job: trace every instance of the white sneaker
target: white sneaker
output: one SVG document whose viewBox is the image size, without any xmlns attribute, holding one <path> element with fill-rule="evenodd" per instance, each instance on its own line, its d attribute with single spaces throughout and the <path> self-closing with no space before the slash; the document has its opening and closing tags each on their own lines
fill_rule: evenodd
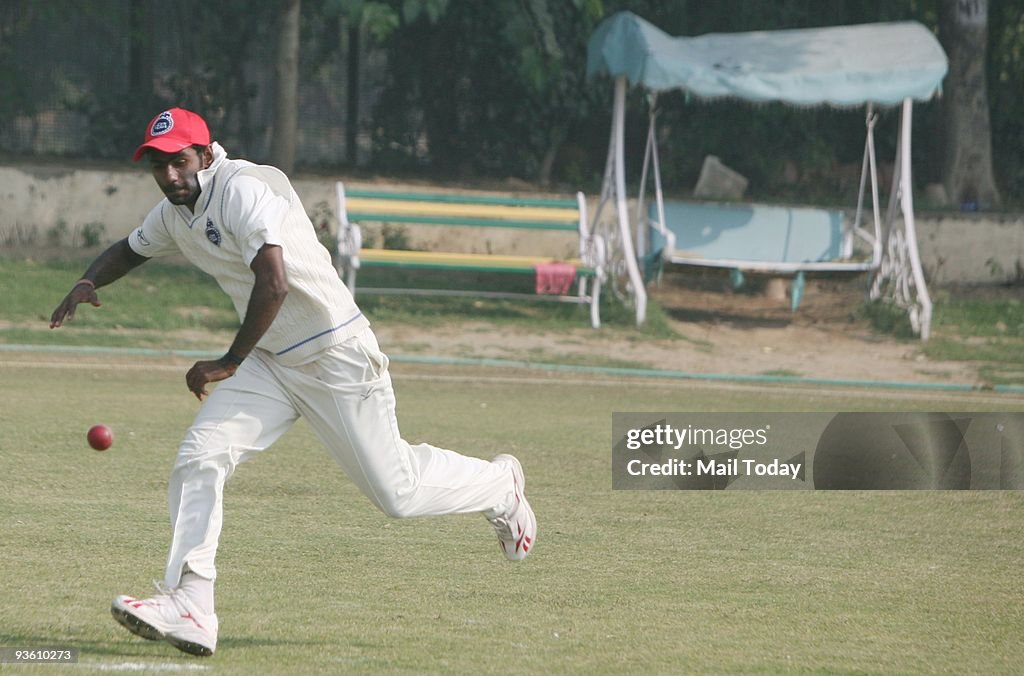
<svg viewBox="0 0 1024 676">
<path fill-rule="evenodd" d="M 521 561 L 530 553 L 536 540 L 537 524 L 535 515 L 525 496 L 525 479 L 521 464 L 513 455 L 501 454 L 494 458 L 493 462 L 506 465 L 511 469 L 514 479 L 514 503 L 506 513 L 487 517 L 497 533 L 499 544 L 506 558 L 512 561 Z"/>
<path fill-rule="evenodd" d="M 131 632 L 148 640 L 165 640 L 180 650 L 196 656 L 211 656 L 215 650 L 217 641 L 218 623 L 216 614 L 202 614 L 181 590 L 168 589 L 157 583 L 158 594 L 149 599 L 137 599 L 123 595 L 116 597 L 110 609 L 115 620 Z"/>
</svg>

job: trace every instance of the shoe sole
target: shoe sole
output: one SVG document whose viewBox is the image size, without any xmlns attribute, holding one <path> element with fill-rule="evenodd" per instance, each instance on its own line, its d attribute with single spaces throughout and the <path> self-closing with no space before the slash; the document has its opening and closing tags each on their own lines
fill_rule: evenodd
<svg viewBox="0 0 1024 676">
<path fill-rule="evenodd" d="M 147 640 L 165 640 L 176 648 L 191 655 L 203 657 L 211 656 L 214 652 L 209 648 L 200 644 L 164 634 L 151 625 L 145 622 L 125 609 L 115 604 L 111 608 L 112 615 L 116 621 L 132 633 Z"/>
<path fill-rule="evenodd" d="M 143 621 L 126 610 L 115 604 L 111 606 L 111 613 L 114 619 L 122 626 L 132 633 L 146 640 L 162 640 L 165 636 L 155 628 Z"/>
<path fill-rule="evenodd" d="M 208 657 L 212 655 L 213 651 L 207 647 L 196 643 L 184 640 L 171 636 L 164 636 L 166 641 L 179 650 L 198 657 Z"/>
</svg>

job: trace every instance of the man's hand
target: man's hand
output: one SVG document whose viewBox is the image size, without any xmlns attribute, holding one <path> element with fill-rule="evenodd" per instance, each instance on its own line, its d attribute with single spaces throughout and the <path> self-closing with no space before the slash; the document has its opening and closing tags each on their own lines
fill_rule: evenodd
<svg viewBox="0 0 1024 676">
<path fill-rule="evenodd" d="M 232 376 L 237 369 L 239 365 L 222 358 L 217 360 L 196 362 L 186 374 L 186 383 L 189 390 L 201 401 L 208 395 L 206 385 L 224 380 Z"/>
<path fill-rule="evenodd" d="M 74 318 L 77 305 L 87 302 L 96 307 L 101 305 L 96 292 L 97 287 L 103 287 L 117 280 L 149 259 L 133 251 L 128 243 L 127 237 L 113 244 L 94 260 L 81 278 L 53 312 L 50 321 L 50 329 L 61 327 L 65 321 L 69 321 Z"/>
<path fill-rule="evenodd" d="M 57 328 L 63 325 L 64 321 L 69 321 L 73 319 L 78 304 L 87 302 L 96 307 L 101 306 L 94 286 L 81 280 L 65 297 L 51 315 L 50 325 L 51 329 Z"/>
</svg>

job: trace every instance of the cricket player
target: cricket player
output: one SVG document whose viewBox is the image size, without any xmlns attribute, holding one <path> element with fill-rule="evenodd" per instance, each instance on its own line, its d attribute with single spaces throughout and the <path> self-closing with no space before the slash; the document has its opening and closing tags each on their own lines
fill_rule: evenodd
<svg viewBox="0 0 1024 676">
<path fill-rule="evenodd" d="M 216 650 L 219 624 L 214 605 L 215 560 L 222 523 L 223 487 L 238 465 L 271 445 L 302 415 L 336 461 L 374 505 L 393 518 L 480 512 L 492 523 L 505 556 L 514 562 L 526 558 L 536 540 L 536 518 L 524 495 L 524 473 L 517 458 L 503 453 L 489 462 L 426 444 L 409 445 L 399 433 L 387 357 L 382 353 L 366 319 L 339 278 L 288 178 L 277 169 L 227 157 L 223 147 L 212 141 L 206 122 L 194 112 L 175 107 L 154 117 L 133 160 L 145 159 L 165 198 L 151 210 L 139 228 L 98 256 L 51 315 L 51 329 L 73 318 L 78 304 L 101 305 L 96 292 L 152 258 L 179 253 L 213 277 L 232 300 L 242 322 L 231 345 L 220 359 L 198 361 L 186 372 L 186 386 L 202 403 L 177 452 L 169 483 L 168 500 L 172 533 L 164 580 L 152 598 L 116 597 L 111 608 L 115 620 L 142 638 L 165 640 L 184 652 L 207 657 Z"/>
</svg>

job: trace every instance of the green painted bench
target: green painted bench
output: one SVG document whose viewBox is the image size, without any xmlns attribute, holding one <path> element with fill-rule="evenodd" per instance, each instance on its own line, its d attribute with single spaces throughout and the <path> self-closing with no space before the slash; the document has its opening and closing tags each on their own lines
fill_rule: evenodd
<svg viewBox="0 0 1024 676">
<path fill-rule="evenodd" d="M 586 304 L 590 306 L 591 323 L 596 329 L 600 324 L 599 306 L 601 286 L 604 276 L 604 247 L 600 237 L 591 236 L 586 225 L 586 202 L 582 193 L 577 193 L 574 199 L 529 198 L 479 193 L 433 193 L 410 191 L 405 192 L 349 187 L 338 181 L 336 185 L 338 207 L 337 258 L 339 273 L 353 294 L 464 295 L 497 298 L 531 299 Z M 370 224 L 431 225 L 476 228 L 511 228 L 523 230 L 523 237 L 531 237 L 538 231 L 576 232 L 578 239 L 578 256 L 567 259 L 549 255 L 514 255 L 436 251 L 421 251 L 363 247 L 363 225 Z M 412 287 L 356 287 L 357 274 L 360 269 L 371 267 L 410 270 L 443 270 L 501 274 L 550 275 L 553 269 L 570 274 L 577 288 L 576 293 L 528 293 L 466 289 L 440 289 Z M 535 286 L 539 289 L 546 287 L 543 279 Z"/>
</svg>

